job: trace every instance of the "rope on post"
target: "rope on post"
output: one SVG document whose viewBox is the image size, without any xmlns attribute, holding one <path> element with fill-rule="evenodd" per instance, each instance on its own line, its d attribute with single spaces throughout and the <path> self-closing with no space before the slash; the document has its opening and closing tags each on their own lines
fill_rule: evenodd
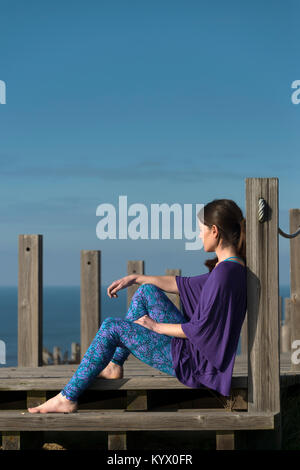
<svg viewBox="0 0 300 470">
<path fill-rule="evenodd" d="M 291 234 L 288 234 L 284 232 L 278 227 L 278 230 L 279 234 L 286 238 L 290 238 L 288 239 L 294 238 L 298 235 L 300 234 L 300 226 L 299 224 L 298 229 L 295 233 Z"/>
<path fill-rule="evenodd" d="M 266 203 L 264 199 L 265 198 L 259 198 L 258 205 L 258 219 L 261 223 L 265 221 L 266 219 Z"/>
<path fill-rule="evenodd" d="M 259 198 L 258 203 L 258 219 L 261 223 L 265 221 L 266 219 L 266 215 L 267 207 L 266 200 L 265 202 L 264 198 Z M 278 233 L 282 236 L 289 239 L 294 238 L 300 234 L 300 226 L 299 224 L 297 231 L 292 234 L 288 234 L 283 231 L 278 227 Z"/>
</svg>

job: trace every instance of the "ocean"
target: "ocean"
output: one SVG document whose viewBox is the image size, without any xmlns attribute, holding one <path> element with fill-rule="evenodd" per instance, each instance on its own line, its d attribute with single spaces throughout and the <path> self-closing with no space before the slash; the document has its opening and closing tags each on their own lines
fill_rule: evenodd
<svg viewBox="0 0 300 470">
<path fill-rule="evenodd" d="M 71 342 L 80 343 L 80 286 L 43 286 L 43 346 L 52 352 L 55 345 L 61 348 L 62 356 L 67 351 L 69 359 L 71 355 Z M 4 363 L 0 363 L 0 367 L 17 367 L 18 339 L 18 290 L 17 286 L 5 287 L 0 285 L 0 339 L 5 343 L 6 355 L 5 353 Z M 119 291 L 117 299 L 110 299 L 106 294 L 107 286 L 101 287 L 101 323 L 107 316 L 124 318 L 127 310 L 127 289 Z M 290 285 L 280 285 L 280 295 L 282 298 L 282 320 L 284 320 L 284 297 L 290 297 Z M 239 343 L 237 354 L 241 353 Z"/>
</svg>

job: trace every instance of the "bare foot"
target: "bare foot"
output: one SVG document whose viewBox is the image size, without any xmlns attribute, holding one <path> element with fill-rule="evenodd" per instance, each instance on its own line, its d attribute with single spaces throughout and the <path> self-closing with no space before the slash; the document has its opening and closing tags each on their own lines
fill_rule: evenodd
<svg viewBox="0 0 300 470">
<path fill-rule="evenodd" d="M 39 413 L 58 412 L 69 413 L 76 412 L 78 407 L 77 401 L 72 401 L 68 399 L 60 393 L 48 400 L 44 403 L 36 407 L 28 408 L 29 413 Z"/>
<path fill-rule="evenodd" d="M 114 379 L 118 379 L 123 378 L 123 367 L 113 362 L 110 362 L 98 375 L 99 378 Z"/>
</svg>

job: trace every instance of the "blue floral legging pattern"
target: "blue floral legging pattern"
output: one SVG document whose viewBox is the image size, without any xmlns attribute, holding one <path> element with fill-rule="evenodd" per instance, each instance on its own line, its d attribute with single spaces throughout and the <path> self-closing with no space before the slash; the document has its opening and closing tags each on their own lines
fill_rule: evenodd
<svg viewBox="0 0 300 470">
<path fill-rule="evenodd" d="M 61 391 L 61 394 L 70 400 L 75 401 L 107 365 L 111 361 L 122 366 L 130 353 L 143 362 L 165 373 L 176 376 L 172 365 L 171 342 L 172 336 L 157 333 L 139 324 L 133 322 L 146 314 L 159 323 L 185 323 L 187 319 L 160 288 L 150 283 L 146 283 L 139 286 L 132 297 L 125 319 L 109 317 L 104 320 L 73 376 Z"/>
</svg>

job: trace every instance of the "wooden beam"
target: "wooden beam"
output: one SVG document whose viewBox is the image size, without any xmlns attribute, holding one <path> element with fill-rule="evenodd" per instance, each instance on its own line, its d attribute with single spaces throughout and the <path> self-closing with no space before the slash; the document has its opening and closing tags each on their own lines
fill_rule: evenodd
<svg viewBox="0 0 300 470">
<path fill-rule="evenodd" d="M 278 269 L 278 178 L 246 178 L 246 209 L 247 269 L 247 284 L 248 336 L 248 399 L 249 411 L 267 411 L 280 412 L 280 365 L 278 315 L 279 280 Z M 258 221 L 258 201 L 260 197 L 265 199 L 267 206 L 267 219 L 264 223 Z"/>
<path fill-rule="evenodd" d="M 80 361 L 83 357 L 99 329 L 101 321 L 101 278 L 100 273 L 101 255 L 101 251 L 97 250 L 81 250 L 81 296 L 80 300 L 81 318 L 81 327 Z"/>
<path fill-rule="evenodd" d="M 181 310 L 181 302 L 179 294 L 173 293 L 169 293 L 165 292 L 166 296 L 171 300 L 178 309 L 179 310 Z M 180 276 L 181 274 L 181 269 L 166 269 L 165 274 L 167 276 L 176 276 L 176 275 Z"/>
<path fill-rule="evenodd" d="M 17 431 L 3 431 L 2 434 L 2 449 L 5 450 L 20 450 L 21 448 L 21 433 Z"/>
<path fill-rule="evenodd" d="M 33 434 L 24 432 L 16 431 L 2 431 L 2 446 L 3 450 L 19 450 L 23 449 L 25 443 L 25 449 L 30 442 L 31 445 L 42 446 L 44 434 L 43 431 L 34 432 Z M 46 401 L 46 391 L 39 391 L 31 390 L 27 391 L 27 395 L 26 404 L 27 408 L 32 407 L 38 406 Z"/>
<path fill-rule="evenodd" d="M 24 446 L 26 448 L 29 443 L 30 448 L 34 449 L 41 448 L 44 442 L 44 430 L 36 432 L 32 433 L 28 432 L 22 433 L 21 446 L 21 450 Z M 32 408 L 41 405 L 47 401 L 46 391 L 35 390 L 27 391 L 27 408 Z"/>
<path fill-rule="evenodd" d="M 281 336 L 282 342 L 282 352 L 286 353 L 286 352 L 290 353 L 291 351 L 291 322 L 290 318 L 291 304 L 291 300 L 290 298 L 286 298 L 284 299 L 285 303 L 284 310 L 285 314 L 284 323 L 282 326 Z"/>
<path fill-rule="evenodd" d="M 46 402 L 46 391 L 38 390 L 28 390 L 27 393 L 27 408 L 32 408 L 40 405 Z"/>
<path fill-rule="evenodd" d="M 19 235 L 19 246 L 18 261 L 19 265 L 18 276 L 18 366 L 25 367 L 43 366 L 42 353 L 42 324 L 43 294 L 42 287 L 43 279 L 42 258 L 43 236 L 38 234 L 36 235 Z"/>
<path fill-rule="evenodd" d="M 246 213 L 247 301 L 248 323 L 248 408 L 249 412 L 268 411 L 280 414 L 280 352 L 279 329 L 279 305 L 278 226 L 278 178 L 246 178 Z M 272 433 L 264 434 L 265 440 L 274 442 L 275 449 L 280 445 L 278 438 L 281 434 L 280 421 L 277 421 L 279 427 Z M 258 206 L 259 198 L 263 198 L 266 204 L 265 221 L 261 223 L 258 218 Z M 263 442 L 262 436 L 259 443 Z"/>
<path fill-rule="evenodd" d="M 127 273 L 128 275 L 133 274 L 144 274 L 144 261 L 142 260 L 129 260 L 127 263 Z M 137 284 L 133 284 L 127 288 L 127 310 L 128 310 L 130 306 L 131 300 L 134 294 L 139 287 L 139 285 Z"/>
<path fill-rule="evenodd" d="M 290 285 L 291 295 L 290 293 L 291 301 L 290 307 L 291 321 L 291 370 L 299 372 L 300 370 L 300 352 L 296 352 L 300 350 L 300 236 L 290 239 Z M 290 221 L 290 233 L 296 232 L 300 224 L 300 209 L 289 209 Z M 299 343 L 293 343 L 297 341 Z"/>
<path fill-rule="evenodd" d="M 272 412 L 230 412 L 226 411 L 220 412 L 205 412 L 193 409 L 184 412 L 168 411 L 131 411 L 121 410 L 98 411 L 82 410 L 75 413 L 40 413 L 32 414 L 24 410 L 18 410 L 0 411 L 0 428 L 4 431 L 35 431 L 39 430 L 76 431 L 118 431 L 171 430 L 175 431 L 180 430 L 217 430 L 223 431 L 273 429 L 275 416 Z"/>
<path fill-rule="evenodd" d="M 145 410 L 149 409 L 148 408 L 147 390 L 128 390 L 127 393 L 127 404 L 126 409 L 130 411 Z"/>
<path fill-rule="evenodd" d="M 108 450 L 127 450 L 127 433 L 122 431 L 117 431 L 113 432 L 109 432 L 108 435 L 108 440 L 107 447 L 108 445 Z"/>
<path fill-rule="evenodd" d="M 216 450 L 234 450 L 235 448 L 235 435 L 233 431 L 217 431 L 216 434 Z"/>
<path fill-rule="evenodd" d="M 88 388 L 88 390 L 133 390 L 156 389 L 171 389 L 169 390 L 184 389 L 189 390 L 191 388 L 181 383 L 174 377 L 170 377 L 159 375 L 151 377 L 152 376 L 135 376 L 133 375 L 127 378 L 110 380 L 97 378 L 94 381 Z M 69 381 L 73 374 L 60 375 L 62 376 L 44 378 L 40 377 L 33 377 L 13 378 L 1 379 L 0 386 L 0 391 L 6 391 L 10 390 L 14 391 L 21 390 L 45 390 L 49 391 L 54 390 L 61 390 L 68 381 Z M 247 376 L 240 376 L 232 379 L 235 388 L 245 388 L 247 385 Z M 207 390 L 207 387 L 201 387 L 202 390 Z"/>
<path fill-rule="evenodd" d="M 147 390 L 128 390 L 126 400 L 127 400 L 126 407 L 126 411 L 148 410 Z M 108 450 L 127 450 L 127 432 L 108 432 Z"/>
<path fill-rule="evenodd" d="M 279 304 L 278 313 L 278 326 L 279 332 L 278 330 L 279 342 L 279 348 L 281 354 L 282 348 L 282 323 L 283 325 L 282 318 L 282 296 L 279 296 L 278 299 Z"/>
</svg>

